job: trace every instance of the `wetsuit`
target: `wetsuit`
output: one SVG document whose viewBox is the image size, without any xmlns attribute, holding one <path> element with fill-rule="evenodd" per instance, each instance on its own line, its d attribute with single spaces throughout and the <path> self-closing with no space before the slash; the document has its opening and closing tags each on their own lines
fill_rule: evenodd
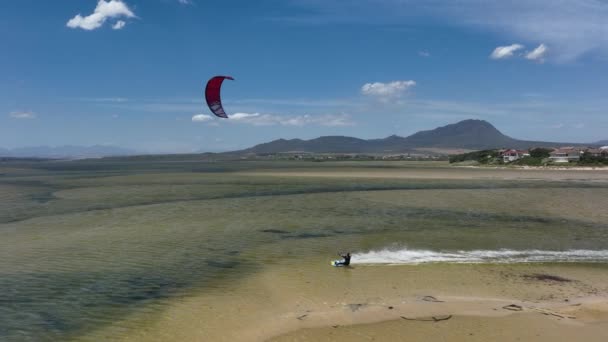
<svg viewBox="0 0 608 342">
<path fill-rule="evenodd" d="M 351 256 L 349 255 L 342 255 L 342 256 L 344 259 L 345 260 L 339 263 L 343 265 L 345 266 L 348 266 L 350 263 Z"/>
</svg>

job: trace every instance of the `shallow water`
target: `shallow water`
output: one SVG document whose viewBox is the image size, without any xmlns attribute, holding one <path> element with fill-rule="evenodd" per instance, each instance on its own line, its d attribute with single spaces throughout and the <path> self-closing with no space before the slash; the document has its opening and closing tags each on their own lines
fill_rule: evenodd
<svg viewBox="0 0 608 342">
<path fill-rule="evenodd" d="M 199 292 L 221 293 L 248 275 L 280 263 L 297 265 L 333 259 L 341 251 L 355 251 L 353 262 L 370 266 L 377 263 L 460 262 L 563 262 L 605 262 L 608 243 L 608 190 L 603 183 L 556 181 L 453 179 L 337 179 L 259 176 L 181 172 L 174 165 L 166 166 L 170 172 L 158 174 L 159 166 L 148 172 L 139 163 L 135 171 L 125 166 L 110 167 L 111 175 L 82 164 L 67 164 L 61 171 L 57 165 L 1 176 L 2 202 L 0 208 L 0 267 L 0 339 L 41 341 L 81 337 L 101 327 L 112 325 L 119 336 L 128 336 L 138 328 L 122 318 L 135 314 L 154 315 L 162 312 L 170 303 Z M 243 165 L 218 165 L 214 171 L 243 171 Z"/>
<path fill-rule="evenodd" d="M 353 255 L 354 260 L 353 264 L 369 265 L 382 264 L 387 264 L 396 265 L 400 264 L 413 265 L 424 263 L 435 263 L 439 262 L 456 263 L 504 263 L 511 264 L 515 263 L 570 262 L 575 263 L 590 262 L 604 263 L 608 262 L 608 250 L 566 250 L 562 251 L 540 250 L 510 250 L 506 249 L 496 250 L 469 250 L 447 251 L 417 250 L 403 249 L 385 249 L 381 250 L 364 252 Z"/>
</svg>

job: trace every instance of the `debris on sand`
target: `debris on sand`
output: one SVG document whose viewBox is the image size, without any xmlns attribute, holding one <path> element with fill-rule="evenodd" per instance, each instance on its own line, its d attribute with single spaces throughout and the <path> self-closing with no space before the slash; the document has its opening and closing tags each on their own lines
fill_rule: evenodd
<svg viewBox="0 0 608 342">
<path fill-rule="evenodd" d="M 438 315 L 436 316 L 427 317 L 413 318 L 409 318 L 404 316 L 400 316 L 403 320 L 417 321 L 432 322 L 436 322 L 448 320 L 452 318 L 452 315 Z"/>
<path fill-rule="evenodd" d="M 354 312 L 367 305 L 368 304 L 362 303 L 357 303 L 353 304 L 347 304 L 346 306 L 353 312 Z"/>
<path fill-rule="evenodd" d="M 305 314 L 297 317 L 298 320 L 302 320 L 308 316 L 308 314 Z"/>
<path fill-rule="evenodd" d="M 564 314 L 553 311 L 550 310 L 531 306 L 532 307 L 525 307 L 526 310 L 530 310 L 538 312 L 547 315 L 555 316 L 561 318 L 576 319 L 576 317 L 574 316 Z M 503 309 L 514 311 L 523 311 L 524 307 L 515 304 L 511 304 L 509 305 L 503 306 Z"/>
<path fill-rule="evenodd" d="M 503 309 L 514 311 L 523 311 L 523 307 L 518 305 L 512 304 L 504 306 L 503 305 Z"/>
<path fill-rule="evenodd" d="M 529 307 L 530 310 L 536 311 L 541 313 L 545 315 L 550 315 L 555 316 L 561 318 L 576 319 L 576 317 L 574 316 L 564 314 L 560 313 L 545 309 L 534 307 Z"/>
<path fill-rule="evenodd" d="M 572 280 L 558 276 L 546 274 L 534 274 L 530 275 L 524 275 L 523 277 L 527 280 L 547 281 L 564 282 L 571 282 Z"/>
<path fill-rule="evenodd" d="M 439 300 L 433 296 L 425 296 L 421 299 L 424 301 L 433 302 L 445 302 L 440 300 Z"/>
</svg>

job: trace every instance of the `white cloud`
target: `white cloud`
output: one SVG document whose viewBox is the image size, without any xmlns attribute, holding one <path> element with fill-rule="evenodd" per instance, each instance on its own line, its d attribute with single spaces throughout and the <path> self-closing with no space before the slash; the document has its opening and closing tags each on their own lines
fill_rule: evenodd
<svg viewBox="0 0 608 342">
<path fill-rule="evenodd" d="M 229 116 L 228 122 L 248 124 L 255 126 L 272 126 L 276 125 L 285 126 L 304 126 L 308 125 L 329 126 L 333 127 L 338 126 L 347 126 L 354 125 L 349 115 L 345 114 L 331 115 L 307 115 L 288 116 L 271 114 L 253 113 L 247 113 L 239 112 Z"/>
<path fill-rule="evenodd" d="M 183 5 L 189 5 L 193 4 L 192 0 L 178 0 L 179 3 Z"/>
<path fill-rule="evenodd" d="M 269 121 L 262 119 L 266 116 L 267 117 L 268 115 L 263 115 L 259 113 L 246 113 L 238 112 L 240 113 L 235 113 L 230 115 L 229 119 L 234 122 L 242 122 L 260 125 L 264 125 Z M 270 120 L 273 121 L 275 120 Z"/>
<path fill-rule="evenodd" d="M 192 121 L 195 122 L 206 122 L 212 120 L 212 117 L 208 115 L 202 114 L 198 114 L 193 116 L 192 117 Z"/>
<path fill-rule="evenodd" d="M 364 95 L 377 97 L 381 99 L 386 99 L 399 96 L 403 94 L 410 88 L 416 85 L 416 82 L 412 80 L 408 80 L 406 81 L 395 81 L 387 83 L 376 82 L 374 83 L 368 83 L 364 84 L 361 88 L 361 93 Z"/>
<path fill-rule="evenodd" d="M 521 50 L 525 47 L 520 44 L 513 44 L 508 46 L 500 46 L 495 49 L 490 56 L 490 58 L 495 59 L 504 59 L 509 58 L 514 56 L 515 52 Z M 529 60 L 536 61 L 540 63 L 544 63 L 546 54 L 548 50 L 546 44 L 541 44 L 533 50 L 525 53 L 524 57 Z"/>
<path fill-rule="evenodd" d="M 9 116 L 14 119 L 32 119 L 36 118 L 36 114 L 32 112 L 26 112 L 17 111 L 9 113 Z"/>
<path fill-rule="evenodd" d="M 545 44 L 540 44 L 539 46 L 532 51 L 526 54 L 525 58 L 531 60 L 537 61 L 541 63 L 543 63 L 545 59 L 544 59 L 547 52 L 547 48 Z"/>
<path fill-rule="evenodd" d="M 608 53 L 608 12 L 608 3 L 603 0 L 518 0 L 508 1 L 492 0 L 484 1 L 466 0 L 451 14 L 465 20 L 465 24 L 477 26 L 485 30 L 489 29 L 508 36 L 530 42 L 536 42 L 541 41 L 551 47 L 551 51 L 557 62 L 567 62 L 575 60 L 581 56 L 591 52 Z"/>
<path fill-rule="evenodd" d="M 423 51 L 418 51 L 418 55 L 422 57 L 429 57 L 431 56 L 430 52 L 429 52 L 425 50 L 421 50 Z"/>
<path fill-rule="evenodd" d="M 520 44 L 511 44 L 513 45 L 505 46 L 500 46 L 495 49 L 490 56 L 490 58 L 495 59 L 503 59 L 507 58 L 512 57 L 515 52 L 524 48 L 524 46 Z"/>
<path fill-rule="evenodd" d="M 123 28 L 126 24 L 126 22 L 122 20 L 118 20 L 112 27 L 112 29 L 117 30 L 119 30 Z"/>
<path fill-rule="evenodd" d="M 110 18 L 114 19 L 119 17 L 134 18 L 135 14 L 130 10 L 126 3 L 121 0 L 99 0 L 99 1 L 93 13 L 84 17 L 80 14 L 78 14 L 67 22 L 67 26 L 71 28 L 80 28 L 86 30 L 93 30 L 99 28 Z M 113 26 L 114 29 L 119 29 L 125 26 L 125 22 L 119 19 Z"/>
<path fill-rule="evenodd" d="M 384 25 L 388 23 L 398 24 L 408 22 L 408 18 L 427 16 L 437 18 L 447 25 L 472 27 L 486 34 L 490 31 L 506 38 L 530 44 L 544 43 L 551 48 L 551 58 L 560 63 L 571 62 L 585 55 L 595 54 L 604 57 L 608 56 L 608 2 L 604 0 L 455 0 L 371 0 L 349 1 L 327 0 L 291 0 L 300 6 L 312 9 L 306 22 L 302 15 L 297 18 L 301 23 L 336 22 L 350 22 L 354 21 Z"/>
</svg>

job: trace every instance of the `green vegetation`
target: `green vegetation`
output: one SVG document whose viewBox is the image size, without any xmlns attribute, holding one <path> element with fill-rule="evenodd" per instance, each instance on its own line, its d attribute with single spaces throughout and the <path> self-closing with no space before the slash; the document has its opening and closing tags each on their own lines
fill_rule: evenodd
<svg viewBox="0 0 608 342">
<path fill-rule="evenodd" d="M 501 158 L 499 158 L 499 154 L 497 150 L 484 150 L 480 151 L 476 151 L 463 154 L 454 155 L 450 156 L 449 161 L 451 163 L 463 162 L 468 161 L 475 161 L 481 164 L 488 165 L 501 164 L 503 163 Z"/>
<path fill-rule="evenodd" d="M 534 148 L 529 151 L 530 155 L 530 157 L 537 159 L 549 158 L 550 154 L 553 150 L 554 149 L 540 148 Z"/>
<path fill-rule="evenodd" d="M 596 156 L 594 156 L 583 154 L 578 164 L 580 165 L 591 166 L 601 166 L 608 165 L 608 158 L 604 157 Z"/>
<path fill-rule="evenodd" d="M 485 150 L 450 156 L 449 161 L 451 163 L 474 162 L 480 165 L 504 165 L 531 166 L 549 166 L 553 165 L 558 166 L 566 166 L 570 165 L 575 166 L 599 166 L 608 165 L 608 158 L 599 156 L 592 156 L 587 153 L 583 154 L 578 162 L 574 163 L 553 163 L 549 158 L 553 149 L 541 148 L 534 148 L 529 151 L 530 156 L 528 156 L 515 160 L 511 162 L 505 163 L 500 155 L 499 150 Z"/>
<path fill-rule="evenodd" d="M 513 165 L 530 166 L 545 166 L 550 163 L 549 159 L 550 153 L 554 150 L 545 148 L 534 148 L 529 151 L 530 156 L 527 156 L 509 163 L 509 164 Z"/>
<path fill-rule="evenodd" d="M 543 158 L 535 157 L 529 156 L 531 157 L 525 157 L 514 161 L 509 163 L 511 165 L 532 166 L 544 166 L 548 164 L 548 160 L 547 158 Z"/>
</svg>

